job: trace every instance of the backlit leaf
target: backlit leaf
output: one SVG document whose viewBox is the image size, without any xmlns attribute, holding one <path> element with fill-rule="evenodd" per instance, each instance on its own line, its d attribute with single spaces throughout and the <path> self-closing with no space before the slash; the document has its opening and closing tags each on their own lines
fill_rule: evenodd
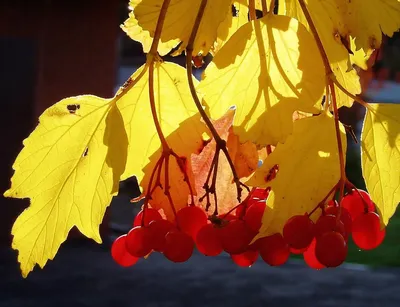
<svg viewBox="0 0 400 307">
<path fill-rule="evenodd" d="M 36 263 L 43 267 L 49 259 L 53 259 L 60 246 L 66 239 L 69 231 L 75 225 L 83 234 L 101 243 L 98 227 L 102 220 L 106 208 L 109 204 L 113 195 L 117 194 L 120 177 L 124 170 L 126 162 L 128 141 L 121 115 L 113 101 L 91 96 L 80 96 L 65 99 L 52 106 L 41 115 L 39 125 L 24 142 L 24 147 L 18 156 L 13 166 L 15 170 L 11 187 L 4 195 L 8 197 L 31 199 L 31 204 L 17 219 L 12 229 L 13 239 L 12 247 L 19 250 L 18 257 L 24 278 L 32 270 Z M 79 106 L 75 114 L 70 114 L 66 106 Z"/>
<path fill-rule="evenodd" d="M 400 201 L 400 105 L 396 104 L 370 104 L 370 108 L 367 111 L 363 127 L 361 139 L 362 165 L 363 176 L 366 183 L 367 189 L 380 212 L 381 220 L 386 225 L 394 213 Z"/>
<path fill-rule="evenodd" d="M 272 209 L 266 211 L 263 217 L 262 224 L 258 237 L 263 237 L 277 232 L 281 232 L 286 221 L 294 215 L 309 212 L 316 207 L 340 179 L 340 173 L 339 160 L 334 121 L 331 115 L 323 113 L 317 116 L 301 119 L 294 122 L 293 134 L 289 136 L 284 144 L 278 144 L 274 151 L 268 156 L 262 165 L 247 182 L 250 186 L 271 187 L 271 191 L 267 200 L 267 205 Z M 280 167 L 275 179 L 270 182 L 266 180 L 270 170 L 276 165 Z M 344 151 L 346 151 L 346 138 L 343 126 L 341 126 L 341 134 Z M 319 217 L 320 211 L 316 211 L 312 216 L 314 220 Z"/>
<path fill-rule="evenodd" d="M 165 54 L 165 48 L 175 46 L 177 42 L 182 42 L 178 49 L 174 54 L 179 56 L 186 47 L 200 6 L 201 0 L 193 0 L 189 1 L 181 0 L 171 0 L 164 23 L 163 29 L 161 35 L 162 49 L 158 51 Z M 134 39 L 141 42 L 145 51 L 150 49 L 150 41 L 148 37 L 154 37 L 155 30 L 163 1 L 164 0 L 131 0 L 130 5 L 133 9 L 133 13 L 125 24 L 125 28 L 130 28 L 131 36 Z M 207 54 L 217 37 L 217 28 L 231 10 L 231 0 L 214 0 L 208 2 L 204 12 L 194 44 L 194 49 L 193 54 Z M 148 33 L 142 34 L 143 31 Z"/>
<path fill-rule="evenodd" d="M 307 110 L 311 108 L 321 99 L 325 84 L 323 64 L 315 43 L 310 33 L 294 19 L 283 16 L 268 15 L 262 18 L 246 24 L 239 29 L 229 40 L 216 55 L 205 71 L 204 78 L 197 89 L 205 95 L 205 100 L 212 118 L 219 118 L 232 106 L 236 106 L 236 112 L 234 120 L 234 131 L 239 137 L 241 142 L 250 140 L 260 145 L 275 144 L 279 141 L 283 142 L 292 131 L 292 115 L 295 110 Z"/>
</svg>

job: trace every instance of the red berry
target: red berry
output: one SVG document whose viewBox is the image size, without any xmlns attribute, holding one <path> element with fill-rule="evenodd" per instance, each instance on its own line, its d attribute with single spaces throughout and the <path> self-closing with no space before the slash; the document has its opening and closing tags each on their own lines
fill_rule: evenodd
<svg viewBox="0 0 400 307">
<path fill-rule="evenodd" d="M 177 224 L 180 230 L 188 234 L 195 240 L 197 233 L 201 227 L 207 224 L 208 217 L 205 211 L 201 207 L 195 206 L 188 206 L 181 209 L 177 212 L 176 218 Z"/>
<path fill-rule="evenodd" d="M 297 255 L 302 254 L 308 249 L 306 248 L 300 249 L 296 249 L 291 247 L 289 249 L 291 254 L 295 254 Z"/>
<path fill-rule="evenodd" d="M 347 209 L 351 216 L 353 221 L 360 215 L 366 211 L 370 212 L 375 210 L 375 207 L 368 193 L 362 190 L 358 189 L 358 193 L 356 190 L 352 190 L 351 192 L 344 196 L 341 202 L 341 206 L 346 209 Z M 360 196 L 361 194 L 362 198 Z"/>
<path fill-rule="evenodd" d="M 153 220 L 160 220 L 163 218 L 162 217 L 158 211 L 158 210 L 148 207 L 144 207 L 136 216 L 134 220 L 133 227 L 140 226 L 142 226 L 142 223 L 143 216 L 144 214 L 144 224 L 143 226 L 148 226 Z"/>
<path fill-rule="evenodd" d="M 352 219 L 350 214 L 346 208 L 342 207 L 341 208 L 337 207 L 331 207 L 333 206 L 326 208 L 325 213 L 328 215 L 332 215 L 337 216 L 339 213 L 339 208 L 340 210 L 340 219 L 344 226 L 345 230 L 348 236 L 351 232 L 352 226 Z"/>
<path fill-rule="evenodd" d="M 269 192 L 269 191 L 270 190 L 261 188 L 257 188 L 252 192 L 251 197 L 252 199 L 257 198 L 263 200 L 267 199 Z"/>
<path fill-rule="evenodd" d="M 264 261 L 268 264 L 272 266 L 278 266 L 282 265 L 287 262 L 290 255 L 289 247 L 283 238 L 281 234 L 277 233 L 276 234 L 269 236 L 261 238 L 258 244 L 259 248 L 260 255 Z"/>
<path fill-rule="evenodd" d="M 311 221 L 307 214 L 304 215 L 297 215 L 290 218 L 286 223 L 283 229 L 283 234 L 284 240 L 288 243 L 290 247 L 292 247 L 296 249 L 300 249 L 308 247 L 314 237 L 314 228 L 315 226 L 312 220 Z"/>
<path fill-rule="evenodd" d="M 166 241 L 165 237 L 168 232 L 176 228 L 174 224 L 167 220 L 155 220 L 150 223 L 148 227 L 150 233 L 150 237 L 149 239 L 153 250 L 160 252 L 163 252 L 165 248 Z"/>
<path fill-rule="evenodd" d="M 322 235 L 327 232 L 330 232 L 335 231 L 340 233 L 345 239 L 348 235 L 343 224 L 340 220 L 337 220 L 337 217 L 333 215 L 323 215 L 321 216 L 320 216 L 315 225 L 315 237 L 321 236 Z"/>
<path fill-rule="evenodd" d="M 342 235 L 340 233 L 333 231 L 327 232 L 320 236 L 316 238 L 315 255 L 318 261 L 323 265 L 327 267 L 336 267 L 342 264 L 346 258 L 348 249 L 346 242 Z"/>
<path fill-rule="evenodd" d="M 236 220 L 237 218 L 238 217 L 232 214 L 220 214 L 218 217 L 224 222 L 233 221 L 231 220 Z"/>
<path fill-rule="evenodd" d="M 258 201 L 248 207 L 244 216 L 244 221 L 248 227 L 257 233 L 260 229 L 262 223 L 262 219 L 264 212 L 266 208 L 266 204 L 265 201 Z"/>
<path fill-rule="evenodd" d="M 194 243 L 192 238 L 187 234 L 181 231 L 174 230 L 167 233 L 166 237 L 166 243 L 164 251 L 164 256 L 169 260 L 176 263 L 180 262 L 184 262 L 188 260 L 192 255 L 194 247 Z"/>
<path fill-rule="evenodd" d="M 314 269 L 319 270 L 326 267 L 324 265 L 320 263 L 316 257 L 315 252 L 316 240 L 315 237 L 307 249 L 303 254 L 303 256 L 304 260 L 309 267 Z"/>
<path fill-rule="evenodd" d="M 338 202 L 335 200 L 330 200 L 329 202 L 328 200 L 327 207 L 338 207 Z"/>
<path fill-rule="evenodd" d="M 212 224 L 206 224 L 198 231 L 195 242 L 196 242 L 197 248 L 199 252 L 207 256 L 216 256 L 220 254 L 223 250 L 220 240 L 219 235 L 219 230 Z"/>
<path fill-rule="evenodd" d="M 126 240 L 126 248 L 129 253 L 133 256 L 138 257 L 143 257 L 149 254 L 152 251 L 150 232 L 147 227 L 142 227 L 138 226 L 133 228 L 128 232 Z"/>
<path fill-rule="evenodd" d="M 379 246 L 383 241 L 386 233 L 385 228 L 381 229 L 380 220 L 378 215 L 374 212 L 369 212 L 361 215 L 356 218 L 353 223 L 352 231 L 352 235 L 354 242 L 358 247 L 362 249 L 367 250 L 373 249 Z"/>
<path fill-rule="evenodd" d="M 244 252 L 247 248 L 253 238 L 255 234 L 252 230 L 247 227 L 244 221 L 240 220 L 232 220 L 225 226 L 219 229 L 219 235 L 222 246 L 225 251 L 230 254 L 238 254 Z"/>
<path fill-rule="evenodd" d="M 111 249 L 111 253 L 112 257 L 116 263 L 120 265 L 120 266 L 127 267 L 134 265 L 140 259 L 137 257 L 132 256 L 127 250 L 126 247 L 126 239 L 127 235 L 126 234 L 117 238 L 113 243 Z"/>
<path fill-rule="evenodd" d="M 236 263 L 238 266 L 243 267 L 249 267 L 253 265 L 256 261 L 258 257 L 259 253 L 258 251 L 248 250 L 240 254 L 231 254 L 231 258 L 235 264 Z"/>
<path fill-rule="evenodd" d="M 244 215 L 246 211 L 247 206 L 247 202 L 243 202 L 236 208 L 235 212 L 235 216 L 238 218 L 242 218 Z"/>
</svg>

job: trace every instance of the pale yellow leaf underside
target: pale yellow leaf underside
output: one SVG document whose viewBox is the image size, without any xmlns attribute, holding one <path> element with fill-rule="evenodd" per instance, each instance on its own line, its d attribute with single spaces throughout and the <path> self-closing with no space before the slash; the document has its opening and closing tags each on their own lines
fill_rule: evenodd
<svg viewBox="0 0 400 307">
<path fill-rule="evenodd" d="M 319 52 L 311 34 L 297 20 L 284 16 L 269 15 L 240 27 L 216 55 L 205 71 L 203 79 L 198 88 L 199 92 L 205 95 L 205 102 L 212 118 L 216 119 L 222 116 L 231 106 L 236 106 L 236 113 L 234 121 L 234 132 L 239 135 L 241 143 L 250 140 L 260 145 L 281 143 L 292 131 L 292 115 L 295 110 L 302 110 L 307 111 L 320 101 L 325 86 L 324 69 Z"/>
<path fill-rule="evenodd" d="M 361 140 L 362 166 L 363 176 L 365 180 L 367 189 L 380 212 L 382 221 L 386 225 L 394 213 L 400 201 L 400 105 L 396 104 L 370 104 L 370 108 L 367 111 L 363 127 Z"/>
<path fill-rule="evenodd" d="M 279 144 L 272 153 L 266 159 L 262 165 L 247 182 L 248 186 L 271 187 L 271 191 L 267 200 L 267 206 L 272 209 L 265 211 L 262 221 L 262 225 L 258 237 L 263 237 L 275 233 L 281 233 L 285 222 L 294 215 L 303 214 L 314 209 L 340 179 L 339 157 L 333 116 L 323 113 L 317 116 L 301 119 L 294 122 L 293 134 L 289 136 L 284 144 Z M 265 179 L 273 165 L 279 165 L 279 170 L 275 179 L 267 183 Z M 342 145 L 346 153 L 346 135 L 342 125 L 341 128 Z M 312 220 L 318 218 L 320 211 L 313 213 Z"/>
</svg>

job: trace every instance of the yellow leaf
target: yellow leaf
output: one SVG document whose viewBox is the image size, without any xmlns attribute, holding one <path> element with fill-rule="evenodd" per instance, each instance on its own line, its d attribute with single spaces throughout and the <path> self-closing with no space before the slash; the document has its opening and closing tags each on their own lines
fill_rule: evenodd
<svg viewBox="0 0 400 307">
<path fill-rule="evenodd" d="M 354 54 L 350 54 L 350 57 L 351 63 L 356 65 L 360 68 L 364 70 L 368 70 L 368 61 L 374 50 L 369 50 L 365 51 L 361 49 L 356 50 L 355 40 L 354 38 L 350 38 L 350 47 L 353 53 Z"/>
<path fill-rule="evenodd" d="M 128 158 L 126 168 L 121 178 L 123 180 L 135 175 L 140 183 L 144 175 L 143 168 L 150 162 L 149 157 L 160 148 L 161 144 L 156 131 L 150 108 L 149 98 L 148 73 L 147 70 L 141 79 L 127 92 L 124 94 L 117 93 L 118 99 L 118 106 L 121 111 L 128 137 Z M 164 135 L 166 137 L 179 128 L 179 124 L 198 112 L 198 111 L 192 99 L 190 92 L 185 69 L 177 64 L 166 62 L 156 65 L 154 72 L 154 90 L 156 105 L 156 109 L 161 127 Z M 190 131 L 204 131 L 204 125 L 200 121 L 193 124 Z M 135 81 L 143 70 L 145 66 L 141 66 L 130 79 Z M 197 84 L 196 80 L 193 81 Z"/>
<path fill-rule="evenodd" d="M 311 34 L 295 20 L 287 17 L 269 14 L 262 18 L 246 24 L 237 31 L 216 55 L 205 71 L 204 78 L 197 89 L 205 95 L 205 102 L 208 106 L 212 118 L 220 118 L 232 106 L 236 106 L 236 113 L 234 121 L 234 132 L 239 136 L 241 143 L 250 140 L 260 145 L 275 144 L 279 141 L 283 142 L 292 131 L 292 115 L 295 110 L 309 111 L 321 98 L 325 86 L 324 69 L 319 52 Z"/>
<path fill-rule="evenodd" d="M 120 176 L 124 170 L 127 157 L 127 137 L 120 112 L 113 101 L 87 95 L 64 99 L 48 109 L 41 115 L 39 125 L 24 142 L 24 147 L 18 156 L 13 166 L 15 173 L 11 180 L 11 188 L 4 193 L 5 197 L 24 198 L 31 198 L 31 204 L 17 219 L 12 229 L 13 240 L 12 247 L 19 250 L 18 258 L 24 278 L 32 270 L 36 263 L 43 267 L 49 259 L 53 259 L 62 242 L 66 240 L 69 231 L 75 224 L 83 234 L 101 243 L 98 227 L 102 220 L 106 208 L 109 204 L 113 195 L 117 194 Z M 68 108 L 77 110 L 75 114 L 70 114 Z"/>
<path fill-rule="evenodd" d="M 348 49 L 351 46 L 346 46 L 349 39 L 347 29 L 344 23 L 343 16 L 336 2 L 341 0 L 335 0 L 313 1 L 308 0 L 307 3 L 307 8 L 316 27 L 323 46 L 329 60 L 332 69 L 338 81 L 350 92 L 355 95 L 361 93 L 361 86 L 356 71 L 352 69 Z M 286 0 L 285 3 L 286 15 L 295 18 L 309 29 L 309 26 L 298 1 Z M 337 88 L 336 92 L 338 107 L 344 106 L 351 107 L 353 100 Z M 355 59 L 359 61 L 359 56 Z"/>
<path fill-rule="evenodd" d="M 177 42 L 182 42 L 174 54 L 179 56 L 186 47 L 200 6 L 201 0 L 192 0 L 188 1 L 176 0 L 171 0 L 164 23 L 161 35 L 162 48 L 175 46 Z M 125 24 L 125 27 L 132 25 L 131 29 L 132 33 L 138 33 L 130 36 L 141 43 L 146 51 L 150 46 L 148 36 L 153 38 L 163 0 L 131 0 L 130 5 L 133 9 L 133 13 Z M 217 37 L 217 28 L 231 10 L 231 0 L 214 0 L 208 2 L 203 15 L 194 44 L 193 55 L 201 53 L 206 56 Z M 161 49 L 159 53 L 165 53 L 165 50 Z M 142 34 L 143 30 L 150 34 Z"/>
<path fill-rule="evenodd" d="M 339 159 L 334 120 L 330 114 L 323 113 L 318 116 L 309 117 L 295 121 L 292 135 L 288 137 L 284 144 L 278 144 L 274 151 L 267 157 L 263 164 L 248 181 L 247 185 L 261 187 L 271 187 L 271 191 L 267 200 L 267 205 L 272 209 L 266 211 L 262 220 L 262 225 L 258 237 L 263 237 L 277 232 L 281 232 L 286 221 L 294 215 L 311 212 L 328 193 L 340 179 Z M 274 180 L 267 182 L 266 178 L 270 171 L 275 165 L 279 165 L 279 170 Z M 341 134 L 344 151 L 346 151 L 346 138 L 343 126 L 341 126 Z M 312 216 L 312 220 L 317 218 L 320 212 L 316 211 Z"/>
<path fill-rule="evenodd" d="M 386 226 L 389 220 L 395 212 L 400 200 L 400 105 L 396 104 L 370 104 L 365 117 L 361 138 L 362 158 L 362 172 L 366 183 L 367 189 L 380 212 L 381 219 Z"/>
<path fill-rule="evenodd" d="M 363 0 L 342 1 L 344 0 L 338 2 L 342 11 L 346 25 L 349 30 L 350 35 L 355 38 L 355 43 L 357 47 L 357 50 L 361 48 L 365 51 L 378 48 L 381 44 L 382 40 L 382 32 L 390 37 L 400 28 L 400 0 L 370 0 L 367 2 Z"/>
</svg>

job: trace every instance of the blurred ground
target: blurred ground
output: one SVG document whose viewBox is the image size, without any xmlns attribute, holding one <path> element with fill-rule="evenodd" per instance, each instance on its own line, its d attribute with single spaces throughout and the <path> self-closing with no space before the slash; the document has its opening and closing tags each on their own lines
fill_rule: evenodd
<svg viewBox="0 0 400 307">
<path fill-rule="evenodd" d="M 400 269 L 375 270 L 360 266 L 345 265 L 341 268 L 318 271 L 307 268 L 300 262 L 292 262 L 282 267 L 276 268 L 269 267 L 260 260 L 251 268 L 237 268 L 226 255 L 210 258 L 196 254 L 187 263 L 179 264 L 170 263 L 159 254 L 154 254 L 147 260 L 141 261 L 131 268 L 120 268 L 112 261 L 108 248 L 84 240 L 67 243 L 62 247 L 55 260 L 48 263 L 44 270 L 37 269 L 25 280 L 20 275 L 14 252 L 4 249 L 0 251 L 0 307 L 7 307 L 69 307 L 92 306 L 101 307 L 138 306 L 142 307 L 169 306 L 173 307 L 220 306 L 238 307 L 245 306 L 341 306 L 357 307 L 372 306 L 387 307 L 400 306 Z"/>
</svg>

